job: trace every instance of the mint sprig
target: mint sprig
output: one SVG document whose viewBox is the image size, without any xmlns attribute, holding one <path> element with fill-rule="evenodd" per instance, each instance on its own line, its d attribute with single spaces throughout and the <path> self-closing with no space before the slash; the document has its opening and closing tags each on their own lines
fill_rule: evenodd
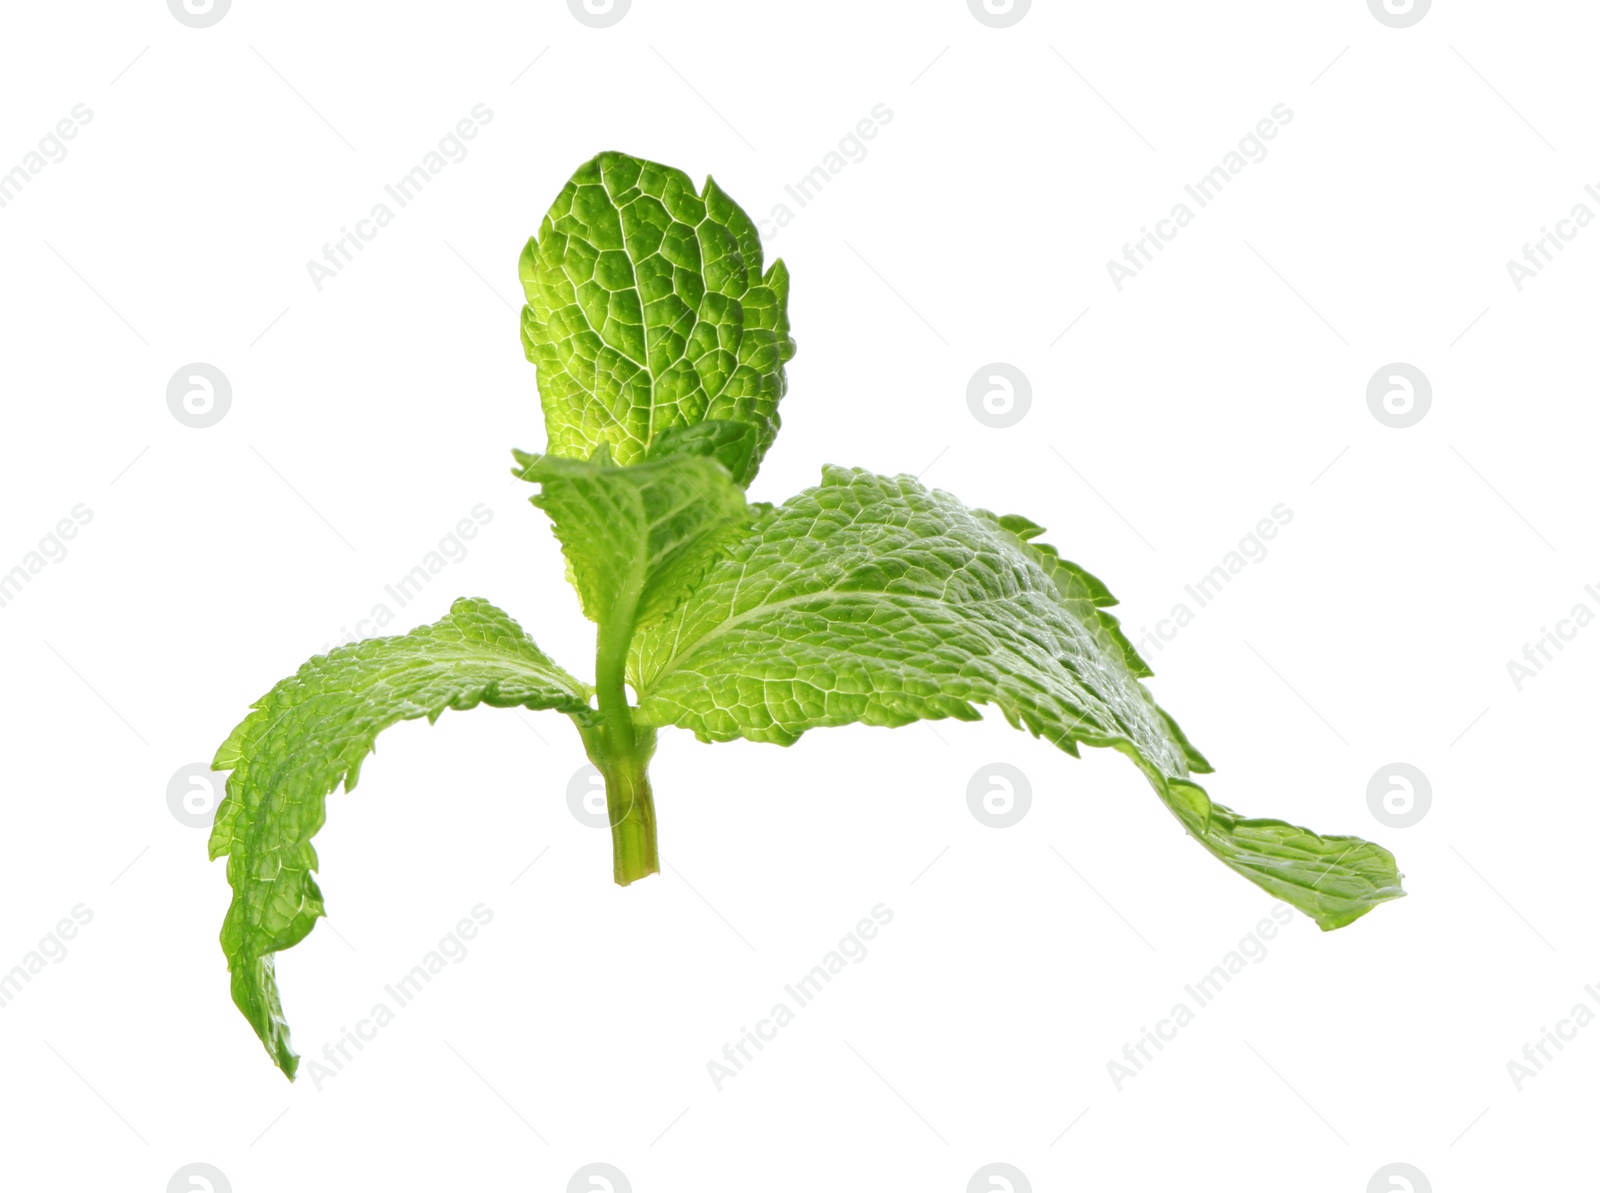
<svg viewBox="0 0 1600 1193">
<path fill-rule="evenodd" d="M 221 933 L 236 1002 L 279 1067 L 292 1079 L 297 1065 L 280 1005 L 273 955 L 305 938 L 324 911 L 311 839 L 323 822 L 327 794 L 353 785 L 379 731 L 396 722 L 484 704 L 556 710 L 569 716 L 606 784 L 616 882 L 625 885 L 659 870 L 655 808 L 647 770 L 660 730 L 681 727 L 710 743 L 741 738 L 787 746 L 811 729 L 855 723 L 894 727 L 925 719 L 978 720 L 982 704 L 1073 756 L 1082 745 L 1114 748 L 1133 760 L 1183 827 L 1223 863 L 1332 930 L 1405 893 L 1389 851 L 1356 837 L 1322 836 L 1279 820 L 1249 819 L 1213 802 L 1192 777 L 1212 769 L 1139 681 L 1151 673 L 1109 613 L 1116 601 L 1100 581 L 1037 540 L 1043 529 L 1024 516 L 997 516 L 907 478 L 827 466 L 821 483 L 775 508 L 747 503 L 744 491 L 776 434 L 788 359 L 787 272 L 780 261 L 767 269 L 750 219 L 709 180 L 698 194 L 684 173 L 612 152 L 579 168 L 522 254 L 523 343 L 536 368 L 549 442 L 546 454 L 515 453 L 517 476 L 540 486 L 532 502 L 550 517 L 584 613 L 598 625 L 593 687 L 556 666 L 506 614 L 483 600 L 458 600 L 444 619 L 399 637 L 365 640 L 314 658 L 264 696 L 218 751 L 213 768 L 231 772 L 211 839 L 211 857 L 226 856 L 234 896 Z"/>
</svg>

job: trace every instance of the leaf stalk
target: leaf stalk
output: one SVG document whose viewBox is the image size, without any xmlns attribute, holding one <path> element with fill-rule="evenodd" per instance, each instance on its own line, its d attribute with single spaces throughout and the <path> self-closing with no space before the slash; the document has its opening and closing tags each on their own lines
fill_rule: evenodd
<svg viewBox="0 0 1600 1193">
<path fill-rule="evenodd" d="M 626 661 L 631 635 L 631 617 L 612 617 L 601 625 L 597 643 L 596 686 L 599 707 L 596 722 L 580 728 L 587 754 L 604 779 L 609 823 L 612 831 L 614 879 L 622 887 L 659 871 L 655 815 L 647 768 L 656 748 L 656 730 L 635 727 L 626 690 Z M 625 632 L 611 630 L 615 625 Z"/>
</svg>

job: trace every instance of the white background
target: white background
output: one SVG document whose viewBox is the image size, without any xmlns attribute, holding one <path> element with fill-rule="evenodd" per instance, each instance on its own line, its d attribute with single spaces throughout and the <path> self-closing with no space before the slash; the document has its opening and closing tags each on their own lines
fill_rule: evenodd
<svg viewBox="0 0 1600 1193">
<path fill-rule="evenodd" d="M 79 102 L 94 118 L 0 214 L 6 432 L 0 439 L 0 570 L 10 570 L 79 502 L 94 518 L 0 615 L 5 772 L 0 969 L 15 965 L 79 902 L 94 919 L 0 1014 L 5 1187 L 160 1192 L 186 1163 L 215 1164 L 235 1190 L 562 1189 L 583 1164 L 606 1161 L 649 1190 L 962 1190 L 985 1163 L 1014 1164 L 1036 1189 L 1362 1190 L 1387 1163 L 1414 1164 L 1438 1191 L 1589 1187 L 1600 1028 L 1587 1028 L 1519 1091 L 1506 1066 L 1600 981 L 1593 927 L 1595 627 L 1517 691 L 1505 665 L 1600 582 L 1592 525 L 1596 230 L 1587 229 L 1519 293 L 1505 267 L 1600 181 L 1592 134 L 1594 13 L 1579 3 L 1440 3 L 1413 28 L 1387 28 L 1358 0 L 1309 4 L 1036 4 L 1013 28 L 985 28 L 960 0 L 884 3 L 639 0 L 614 28 L 585 28 L 558 2 L 451 5 L 248 3 L 198 31 L 145 3 L 9 6 L 0 47 L 0 170 L 12 168 Z M 206 759 L 258 694 L 341 636 L 479 502 L 494 519 L 392 628 L 435 620 L 459 594 L 494 599 L 574 672 L 588 676 L 592 643 L 543 518 L 508 479 L 509 447 L 543 447 L 533 371 L 518 345 L 516 256 L 574 167 L 610 147 L 708 174 L 760 219 L 878 103 L 894 118 L 767 246 L 791 267 L 796 356 L 780 435 L 751 496 L 776 501 L 814 482 L 824 461 L 915 473 L 979 506 L 1026 513 L 1116 592 L 1136 637 L 1281 501 L 1295 514 L 1269 550 L 1158 654 L 1153 689 L 1218 769 L 1206 784 L 1221 803 L 1392 847 L 1411 895 L 1331 935 L 1301 917 L 1120 1092 L 1106 1067 L 1269 912 L 1271 900 L 1189 842 L 1131 765 L 1105 752 L 1075 761 L 999 722 L 816 732 L 788 751 L 665 734 L 654 768 L 664 874 L 622 891 L 610 883 L 608 839 L 573 819 L 564 792 L 584 756 L 568 722 L 551 714 L 482 710 L 392 729 L 317 839 L 330 918 L 278 963 L 288 1019 L 308 1064 L 480 901 L 495 915 L 470 950 L 334 1079 L 285 1083 L 230 1002 L 217 932 L 229 896 L 222 868 L 165 802 L 173 772 Z M 719 1093 L 705 1066 L 880 901 L 895 918 L 847 972 Z M 494 118 L 425 192 L 319 292 L 305 268 L 479 102 Z M 1293 122 L 1120 293 L 1105 267 L 1280 102 Z M 1024 370 L 1034 403 L 1018 426 L 994 431 L 968 412 L 967 379 L 992 360 Z M 997 832 L 967 810 L 967 780 L 998 760 L 1027 773 L 1034 803 L 1020 825 Z M 234 387 L 227 417 L 196 431 L 168 412 L 167 379 L 193 360 L 221 368 Z M 1421 368 L 1434 387 L 1427 417 L 1396 431 L 1368 411 L 1368 378 L 1394 360 Z M 1386 827 L 1367 808 L 1368 779 L 1397 760 L 1428 775 L 1434 803 L 1414 828 Z"/>
</svg>

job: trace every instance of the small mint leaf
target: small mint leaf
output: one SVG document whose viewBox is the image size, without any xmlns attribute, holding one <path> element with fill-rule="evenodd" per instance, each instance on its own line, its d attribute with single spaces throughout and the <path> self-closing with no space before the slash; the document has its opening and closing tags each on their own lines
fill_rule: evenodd
<svg viewBox="0 0 1600 1193">
<path fill-rule="evenodd" d="M 635 630 L 659 621 L 685 598 L 715 559 L 744 534 L 753 517 L 741 488 L 716 456 L 684 450 L 662 454 L 626 467 L 611 462 L 608 445 L 601 445 L 589 461 L 515 452 L 518 477 L 541 484 L 541 492 L 530 500 L 551 517 L 585 614 L 627 644 Z M 716 436 L 679 446 L 715 449 Z"/>
</svg>

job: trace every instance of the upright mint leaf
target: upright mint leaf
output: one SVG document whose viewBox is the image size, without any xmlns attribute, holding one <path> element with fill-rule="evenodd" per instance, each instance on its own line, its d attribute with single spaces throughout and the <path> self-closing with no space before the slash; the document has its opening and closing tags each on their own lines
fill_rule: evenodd
<svg viewBox="0 0 1600 1193">
<path fill-rule="evenodd" d="M 527 302 L 522 314 L 522 338 L 527 358 L 536 365 L 551 454 L 586 459 L 604 443 L 620 465 L 642 459 L 660 432 L 712 418 L 751 424 L 758 434 L 747 472 L 734 477 L 747 485 L 779 428 L 777 406 L 786 389 L 783 365 L 795 354 L 786 311 L 789 277 L 781 260 L 764 273 L 760 237 L 748 216 L 709 179 L 699 195 L 684 172 L 610 151 L 581 166 L 564 188 L 523 252 L 519 270 Z"/>
<path fill-rule="evenodd" d="M 220 936 L 231 974 L 232 996 L 279 1067 L 292 1079 L 298 1063 L 281 1010 L 272 955 L 301 941 L 324 913 L 322 895 L 312 875 L 319 863 L 310 838 L 323 826 L 325 797 L 343 781 L 347 791 L 356 786 L 360 767 L 380 731 L 397 722 L 426 716 L 431 724 L 446 709 L 469 709 L 479 704 L 560 710 L 580 718 L 590 716 L 590 689 L 550 661 L 508 615 L 481 599 L 460 599 L 442 620 L 398 637 L 367 639 L 314 658 L 260 699 L 218 750 L 212 769 L 231 772 L 210 840 L 211 858 L 228 855 L 227 875 L 234 895 Z"/>
<path fill-rule="evenodd" d="M 1382 901 L 1403 895 L 1393 858 L 1384 848 L 1355 838 L 1324 837 L 1279 821 L 1246 819 L 1212 802 L 1189 775 L 1211 769 L 1137 679 L 1149 672 L 1104 607 L 1113 602 L 1102 583 L 1032 539 L 1041 529 L 1024 518 L 999 518 L 904 477 L 890 479 L 855 470 L 826 468 L 821 486 L 801 493 L 758 523 L 726 560 L 713 566 L 690 599 L 636 642 L 631 668 L 641 726 L 683 726 L 708 742 L 737 738 L 789 744 L 809 729 L 853 722 L 896 727 L 918 719 L 978 719 L 977 703 L 996 704 L 1008 720 L 1076 755 L 1078 744 L 1113 747 L 1133 759 L 1187 830 L 1226 864 L 1331 929 L 1349 923 Z"/>
<path fill-rule="evenodd" d="M 685 598 L 715 558 L 744 533 L 752 518 L 743 493 L 719 458 L 684 450 L 624 467 L 611 463 L 608 446 L 602 445 L 588 461 L 515 452 L 520 478 L 541 483 L 541 493 L 530 500 L 550 516 L 568 562 L 570 576 L 579 593 L 585 615 L 619 638 L 624 652 L 634 630 L 661 620 Z M 712 450 L 718 445 L 710 440 L 683 446 Z"/>
</svg>

